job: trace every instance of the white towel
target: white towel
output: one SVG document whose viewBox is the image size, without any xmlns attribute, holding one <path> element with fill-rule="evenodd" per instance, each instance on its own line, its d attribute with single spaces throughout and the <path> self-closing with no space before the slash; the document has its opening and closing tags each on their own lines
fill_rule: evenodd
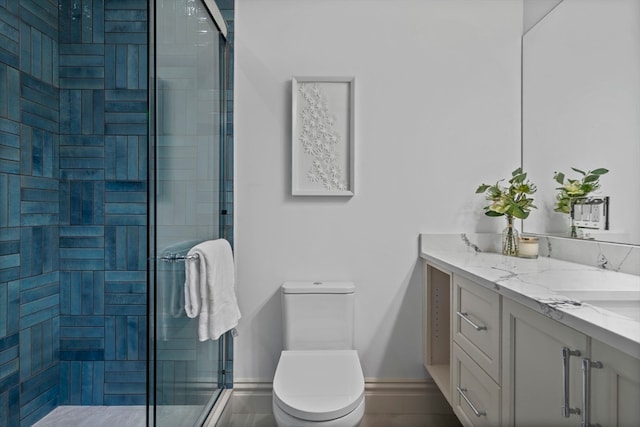
<svg viewBox="0 0 640 427">
<path fill-rule="evenodd" d="M 229 242 L 223 239 L 217 239 L 203 242 L 195 246 L 188 252 L 187 256 L 197 255 L 197 260 L 189 259 L 185 260 L 185 310 L 188 317 L 193 318 L 199 316 L 199 322 L 198 333 L 200 342 L 209 339 L 216 340 L 225 332 L 236 327 L 241 316 L 238 306 L 235 291 L 235 275 L 232 251 Z"/>
</svg>

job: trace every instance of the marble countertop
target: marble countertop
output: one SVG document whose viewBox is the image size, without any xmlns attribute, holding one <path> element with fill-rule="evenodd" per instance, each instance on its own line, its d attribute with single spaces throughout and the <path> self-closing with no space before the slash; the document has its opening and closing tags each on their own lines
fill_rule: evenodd
<svg viewBox="0 0 640 427">
<path fill-rule="evenodd" d="M 420 256 L 437 267 L 465 277 L 581 332 L 640 359 L 640 276 L 608 270 L 547 257 L 527 259 L 506 256 L 490 251 L 495 245 L 491 238 L 481 237 L 476 244 L 465 235 L 457 235 L 448 240 L 442 235 L 421 235 Z M 599 307 L 599 299 L 607 300 Z M 610 306 L 603 308 L 606 301 Z M 457 244 L 451 239 L 458 239 Z"/>
</svg>

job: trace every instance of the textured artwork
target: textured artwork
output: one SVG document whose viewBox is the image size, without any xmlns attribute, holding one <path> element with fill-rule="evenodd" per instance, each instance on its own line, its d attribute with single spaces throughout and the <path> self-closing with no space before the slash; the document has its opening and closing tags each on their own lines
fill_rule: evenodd
<svg viewBox="0 0 640 427">
<path fill-rule="evenodd" d="M 354 83 L 353 78 L 309 78 L 299 77 L 293 79 L 292 93 L 293 97 L 292 162 L 292 195 L 353 195 L 353 105 Z"/>
</svg>

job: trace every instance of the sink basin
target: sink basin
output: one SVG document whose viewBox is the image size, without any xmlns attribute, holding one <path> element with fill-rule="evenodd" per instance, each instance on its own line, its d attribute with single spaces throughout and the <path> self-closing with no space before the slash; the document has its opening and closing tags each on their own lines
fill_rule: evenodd
<svg viewBox="0 0 640 427">
<path fill-rule="evenodd" d="M 555 291 L 560 295 L 612 312 L 622 316 L 627 317 L 640 322 L 640 290 L 579 290 L 577 289 L 573 290 L 559 289 Z"/>
</svg>

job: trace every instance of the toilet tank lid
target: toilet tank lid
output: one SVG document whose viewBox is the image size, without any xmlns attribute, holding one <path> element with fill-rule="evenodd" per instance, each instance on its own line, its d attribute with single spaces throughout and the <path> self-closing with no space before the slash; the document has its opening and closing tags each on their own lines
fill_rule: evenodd
<svg viewBox="0 0 640 427">
<path fill-rule="evenodd" d="M 353 282 L 343 281 L 287 281 L 282 284 L 282 293 L 287 294 L 349 294 L 355 292 L 355 286 Z"/>
</svg>

